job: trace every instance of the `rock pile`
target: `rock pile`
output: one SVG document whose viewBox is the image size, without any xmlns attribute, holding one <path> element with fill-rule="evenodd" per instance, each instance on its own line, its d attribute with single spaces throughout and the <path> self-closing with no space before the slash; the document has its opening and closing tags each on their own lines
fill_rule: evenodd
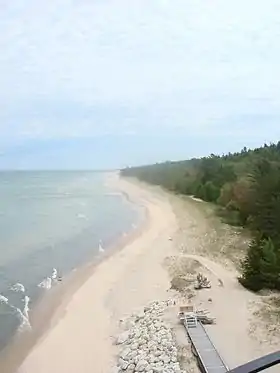
<svg viewBox="0 0 280 373">
<path fill-rule="evenodd" d="M 180 367 L 178 360 L 178 353 L 175 341 L 174 342 L 171 330 L 161 317 L 167 302 L 154 302 L 149 306 L 144 308 L 144 311 L 134 315 L 123 323 L 127 330 L 117 337 L 116 344 L 121 345 L 121 349 L 119 355 L 117 368 L 114 371 L 114 373 L 139 373 L 143 372 L 152 373 L 186 373 Z"/>
</svg>

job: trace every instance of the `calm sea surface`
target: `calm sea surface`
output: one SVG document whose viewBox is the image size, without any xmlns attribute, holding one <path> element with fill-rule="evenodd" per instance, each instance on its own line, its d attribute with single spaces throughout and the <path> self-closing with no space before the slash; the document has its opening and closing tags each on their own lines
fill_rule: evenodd
<svg viewBox="0 0 280 373">
<path fill-rule="evenodd" d="M 76 268 L 84 264 L 105 251 L 107 246 L 119 237 L 135 228 L 143 217 L 143 213 L 120 194 L 112 192 L 105 184 L 106 174 L 91 172 L 0 172 L 0 349 L 4 347 L 16 331 L 32 328 L 29 322 L 29 310 L 41 294 L 47 291 L 65 276 Z"/>
</svg>

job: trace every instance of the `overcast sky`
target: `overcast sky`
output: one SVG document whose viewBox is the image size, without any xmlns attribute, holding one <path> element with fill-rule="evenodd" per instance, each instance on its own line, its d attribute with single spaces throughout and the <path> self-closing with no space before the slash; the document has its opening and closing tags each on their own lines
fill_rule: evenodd
<svg viewBox="0 0 280 373">
<path fill-rule="evenodd" d="M 156 0 L 49 0 L 44 2 L 36 0 L 0 0 L 0 168 L 104 168 L 190 157 L 237 150 L 245 145 L 251 147 L 280 139 L 280 0 Z"/>
</svg>

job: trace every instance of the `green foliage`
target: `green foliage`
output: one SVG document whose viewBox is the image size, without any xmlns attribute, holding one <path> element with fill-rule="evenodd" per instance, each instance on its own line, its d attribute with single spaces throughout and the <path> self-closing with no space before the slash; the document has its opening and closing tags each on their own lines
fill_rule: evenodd
<svg viewBox="0 0 280 373">
<path fill-rule="evenodd" d="M 218 198 L 220 194 L 220 190 L 212 181 L 208 181 L 204 184 L 200 184 L 195 194 L 195 196 L 209 202 L 215 202 Z"/>
<path fill-rule="evenodd" d="M 268 239 L 254 240 L 249 247 L 247 255 L 245 259 L 242 263 L 242 276 L 239 280 L 243 285 L 254 291 L 257 291 L 263 288 L 274 289 L 280 290 L 280 266 L 279 253 L 276 248 L 272 240 L 269 237 Z"/>
<path fill-rule="evenodd" d="M 238 153 L 231 153 L 221 156 L 212 155 L 199 159 L 192 159 L 188 161 L 174 162 L 169 162 L 148 166 L 139 167 L 122 170 L 123 176 L 133 176 L 150 183 L 160 185 L 167 189 L 180 194 L 193 195 L 206 201 L 215 203 L 219 206 L 217 210 L 219 215 L 228 223 L 234 225 L 246 226 L 251 230 L 255 238 L 250 246 L 246 257 L 242 264 L 242 276 L 239 282 L 253 290 L 258 290 L 262 288 L 280 289 L 279 280 L 280 264 L 280 140 L 277 144 L 265 145 L 263 147 L 252 150 L 245 147 Z"/>
</svg>

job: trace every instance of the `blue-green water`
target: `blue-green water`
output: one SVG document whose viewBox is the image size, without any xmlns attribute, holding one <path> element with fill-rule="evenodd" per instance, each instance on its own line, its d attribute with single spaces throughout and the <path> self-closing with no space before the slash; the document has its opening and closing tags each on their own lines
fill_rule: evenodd
<svg viewBox="0 0 280 373">
<path fill-rule="evenodd" d="M 137 225 L 142 217 L 141 211 L 133 205 L 119 193 L 115 193 L 106 186 L 106 174 L 91 172 L 0 172 L 0 349 L 4 347 L 19 327 L 29 328 L 29 308 L 33 306 L 38 296 L 53 286 L 62 278 L 76 268 L 84 264 L 103 252 L 99 244 L 101 239 L 101 244 L 104 249 L 117 238 L 130 231 Z"/>
</svg>

